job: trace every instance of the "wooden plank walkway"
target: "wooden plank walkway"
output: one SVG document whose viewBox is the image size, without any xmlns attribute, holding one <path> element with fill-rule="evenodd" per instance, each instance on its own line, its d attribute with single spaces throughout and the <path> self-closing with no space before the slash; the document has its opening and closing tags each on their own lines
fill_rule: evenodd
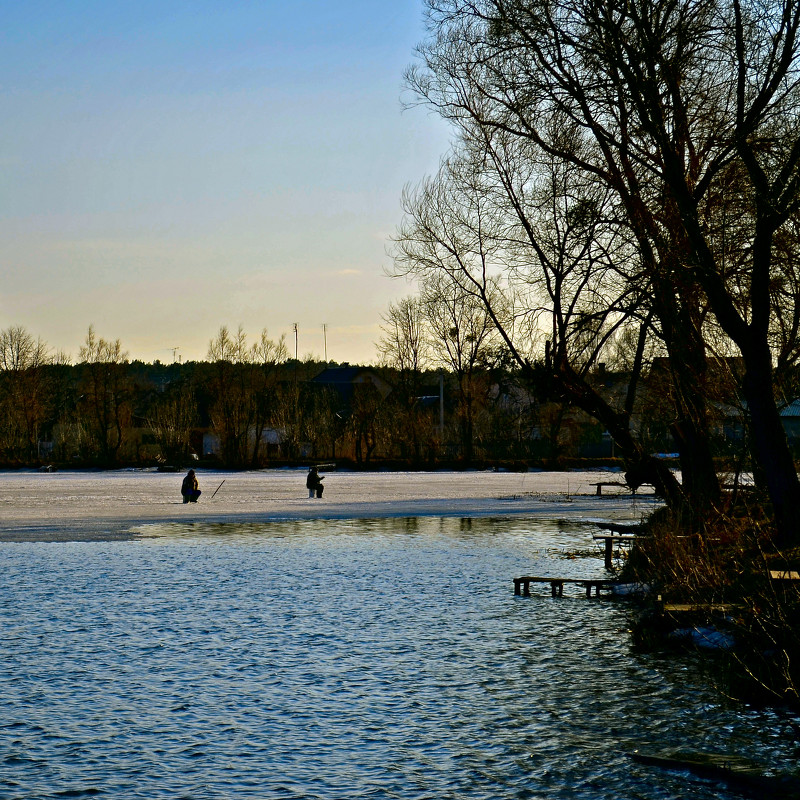
<svg viewBox="0 0 800 800">
<path fill-rule="evenodd" d="M 666 613 L 728 613 L 742 607 L 740 605 L 725 603 L 662 603 L 661 610 Z"/>
<path fill-rule="evenodd" d="M 609 534 L 592 534 L 595 541 L 604 541 L 604 567 L 610 571 L 613 567 L 613 547 L 614 543 L 621 545 L 625 544 L 630 545 L 637 536 L 632 533 L 613 533 Z"/>
<path fill-rule="evenodd" d="M 663 750 L 652 752 L 636 750 L 629 754 L 632 758 L 642 764 L 668 769 L 687 771 L 705 778 L 724 781 L 733 786 L 746 791 L 747 796 L 787 800 L 800 797 L 800 776 L 790 773 L 775 773 L 764 766 L 732 753 L 725 754 L 679 750 Z M 683 796 L 689 796 L 684 791 Z"/>
<path fill-rule="evenodd" d="M 800 572 L 791 570 L 769 570 L 769 578 L 774 581 L 789 582 L 800 582 Z"/>
<path fill-rule="evenodd" d="M 628 491 L 631 491 L 631 488 L 625 483 L 621 481 L 601 481 L 590 484 L 595 485 L 596 489 L 596 496 L 602 496 L 602 487 L 619 487 Z"/>
<path fill-rule="evenodd" d="M 599 481 L 597 482 L 592 482 L 588 485 L 594 485 L 596 488 L 596 496 L 603 496 L 602 487 L 616 487 L 622 490 L 626 493 L 630 493 L 635 496 L 637 491 L 642 486 L 651 486 L 653 484 L 645 483 L 635 488 L 626 482 L 624 481 Z M 618 496 L 624 492 L 615 492 L 613 496 Z"/>
<path fill-rule="evenodd" d="M 629 546 L 640 533 L 641 527 L 639 523 L 609 523 L 598 523 L 598 527 L 602 530 L 609 531 L 609 533 L 601 533 L 593 534 L 594 541 L 604 541 L 604 567 L 610 571 L 613 567 L 613 547 L 615 543 L 621 547 L 624 545 Z"/>
<path fill-rule="evenodd" d="M 587 598 L 592 597 L 592 589 L 595 589 L 595 596 L 600 596 L 601 589 L 605 589 L 618 582 L 612 579 L 586 579 L 528 576 L 514 578 L 514 595 L 530 597 L 530 583 L 541 583 L 550 584 L 552 597 L 562 597 L 564 584 L 573 584 L 585 588 Z"/>
<path fill-rule="evenodd" d="M 607 522 L 599 522 L 595 524 L 602 530 L 608 530 L 615 534 L 639 534 L 643 527 L 641 523 L 629 523 Z"/>
</svg>

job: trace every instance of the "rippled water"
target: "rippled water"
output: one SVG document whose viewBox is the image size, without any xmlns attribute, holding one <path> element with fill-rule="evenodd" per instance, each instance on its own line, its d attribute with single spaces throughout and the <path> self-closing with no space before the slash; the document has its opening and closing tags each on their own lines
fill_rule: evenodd
<svg viewBox="0 0 800 800">
<path fill-rule="evenodd" d="M 631 653 L 624 604 L 587 599 L 577 590 L 562 599 L 513 596 L 512 577 L 537 572 L 586 577 L 602 574 L 602 558 L 592 550 L 589 528 L 523 520 L 391 519 L 204 526 L 147 526 L 135 542 L 1 545 L 0 798 L 225 798 L 718 798 L 739 796 L 712 781 L 635 764 L 627 753 L 640 746 L 675 746 L 742 754 L 783 770 L 795 766 L 800 735 L 797 719 L 778 712 L 725 704 L 688 658 Z"/>
</svg>

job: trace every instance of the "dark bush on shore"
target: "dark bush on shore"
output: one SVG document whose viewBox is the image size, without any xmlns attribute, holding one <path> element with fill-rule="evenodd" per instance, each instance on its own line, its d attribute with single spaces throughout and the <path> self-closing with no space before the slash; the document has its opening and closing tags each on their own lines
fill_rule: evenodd
<svg viewBox="0 0 800 800">
<path fill-rule="evenodd" d="M 780 550 L 773 545 L 773 530 L 764 506 L 750 498 L 747 508 L 737 508 L 708 522 L 701 531 L 688 530 L 665 509 L 655 512 L 645 525 L 644 533 L 636 542 L 620 575 L 622 580 L 646 583 L 650 588 L 647 601 L 637 613 L 633 628 L 635 644 L 648 648 L 660 648 L 697 640 L 690 634 L 704 632 L 724 643 L 709 664 L 726 691 L 743 699 L 787 703 L 800 708 L 800 560 L 800 549 Z"/>
</svg>

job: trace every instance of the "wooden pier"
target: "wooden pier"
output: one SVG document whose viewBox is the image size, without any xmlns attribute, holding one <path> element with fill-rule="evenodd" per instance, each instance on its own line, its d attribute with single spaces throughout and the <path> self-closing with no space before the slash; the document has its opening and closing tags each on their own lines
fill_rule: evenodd
<svg viewBox="0 0 800 800">
<path fill-rule="evenodd" d="M 771 580 L 777 582 L 800 583 L 800 572 L 792 570 L 769 570 L 769 576 Z"/>
<path fill-rule="evenodd" d="M 604 565 L 607 570 L 613 569 L 613 547 L 615 543 L 620 546 L 625 545 L 630 545 L 636 537 L 634 534 L 610 534 L 594 534 L 592 538 L 596 541 L 604 541 Z"/>
<path fill-rule="evenodd" d="M 652 484 L 644 483 L 637 487 L 635 487 L 624 481 L 616 481 L 611 480 L 607 481 L 603 481 L 593 482 L 589 484 L 596 486 L 596 497 L 604 496 L 602 491 L 603 487 L 614 487 L 622 490 L 609 495 L 616 497 L 628 493 L 635 496 L 638 489 L 642 486 L 652 486 Z"/>
<path fill-rule="evenodd" d="M 728 614 L 743 607 L 737 604 L 723 603 L 665 603 L 661 602 L 658 606 L 663 613 L 670 614 L 699 614 L 703 615 L 722 614 Z"/>
<path fill-rule="evenodd" d="M 637 524 L 613 523 L 603 523 L 598 526 L 609 533 L 603 533 L 593 534 L 593 540 L 604 542 L 604 565 L 607 570 L 613 569 L 613 548 L 616 543 L 620 548 L 624 545 L 629 546 L 637 536 L 637 532 L 640 526 Z"/>
<path fill-rule="evenodd" d="M 620 583 L 618 579 L 612 578 L 572 578 L 532 576 L 523 576 L 514 579 L 514 595 L 530 597 L 530 587 L 532 583 L 538 583 L 549 584 L 552 597 L 563 597 L 564 584 L 571 584 L 579 586 L 585 589 L 586 597 L 590 598 L 594 589 L 594 597 L 599 597 L 602 591 Z M 624 544 L 629 546 L 637 537 L 637 533 L 640 528 L 639 524 L 623 523 L 599 523 L 599 528 L 610 532 L 594 534 L 592 539 L 604 542 L 604 558 L 606 570 L 612 570 L 613 549 L 615 543 L 620 546 Z"/>
<path fill-rule="evenodd" d="M 525 576 L 514 579 L 514 595 L 530 597 L 530 583 L 541 583 L 550 584 L 552 597 L 562 597 L 564 584 L 573 584 L 585 588 L 586 597 L 590 598 L 594 588 L 596 597 L 600 596 L 601 589 L 606 589 L 618 582 L 612 579 L 589 579 Z"/>
</svg>

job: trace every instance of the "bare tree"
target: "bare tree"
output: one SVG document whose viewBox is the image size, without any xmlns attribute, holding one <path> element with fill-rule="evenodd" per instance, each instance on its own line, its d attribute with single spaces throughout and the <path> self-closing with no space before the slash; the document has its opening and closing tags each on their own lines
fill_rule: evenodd
<svg viewBox="0 0 800 800">
<path fill-rule="evenodd" d="M 631 480 L 650 481 L 676 506 L 684 505 L 682 489 L 667 468 L 646 453 L 631 432 L 632 402 L 617 409 L 591 384 L 591 370 L 626 326 L 638 327 L 643 350 L 645 335 L 653 331 L 645 304 L 649 282 L 628 280 L 617 264 L 636 258 L 627 240 L 608 224 L 604 211 L 607 192 L 593 182 L 573 180 L 578 171 L 551 158 L 539 156 L 528 143 L 502 137 L 500 141 L 485 140 L 479 149 L 474 137 L 443 164 L 438 175 L 404 195 L 405 218 L 396 238 L 394 255 L 396 274 L 412 274 L 425 281 L 444 276 L 481 303 L 517 364 L 551 400 L 572 402 L 597 419 L 609 430 L 629 463 Z M 636 358 L 636 372 L 642 369 L 641 358 Z"/>
<path fill-rule="evenodd" d="M 387 312 L 383 315 L 382 336 L 378 344 L 378 352 L 386 365 L 396 369 L 401 376 L 406 376 L 412 384 L 417 384 L 421 374 L 429 362 L 428 343 L 425 333 L 423 309 L 419 298 L 411 296 L 390 304 Z"/>
<path fill-rule="evenodd" d="M 189 456 L 191 430 L 197 425 L 197 400 L 192 386 L 184 381 L 177 385 L 168 387 L 155 401 L 151 410 L 150 427 L 167 461 L 177 465 L 185 463 Z"/>
<path fill-rule="evenodd" d="M 78 407 L 90 437 L 91 446 L 102 465 L 109 466 L 115 464 L 120 450 L 131 425 L 132 411 L 131 405 L 132 389 L 127 373 L 128 355 L 122 349 L 120 340 L 108 341 L 96 336 L 94 327 L 90 325 L 85 342 L 79 352 L 81 375 L 79 385 L 81 392 Z"/>
<path fill-rule="evenodd" d="M 46 344 L 40 339 L 34 339 L 23 326 L 12 326 L 0 332 L 0 432 L 0 442 L 8 460 L 26 463 L 36 462 L 39 458 L 38 445 L 41 430 L 51 411 L 49 383 L 45 368 L 51 361 Z"/>
<path fill-rule="evenodd" d="M 798 90 L 798 32 L 800 5 L 792 0 L 767 5 L 739 0 L 708 4 L 696 0 L 568 3 L 539 0 L 431 0 L 429 4 L 431 37 L 420 50 L 424 65 L 410 73 L 411 83 L 426 101 L 459 126 L 504 131 L 572 164 L 609 187 L 634 236 L 640 262 L 658 300 L 655 307 L 673 358 L 685 353 L 683 372 L 702 385 L 706 368 L 701 334 L 704 304 L 739 351 L 745 364 L 743 388 L 752 427 L 753 455 L 765 479 L 780 534 L 786 542 L 800 539 L 800 487 L 775 403 L 772 340 L 776 315 L 793 318 L 774 303 L 796 304 L 797 299 L 769 291 L 782 266 L 775 260 L 781 233 L 798 209 L 800 172 L 800 94 Z M 736 235 L 728 239 L 718 222 L 735 220 Z M 579 131 L 578 146 L 558 133 L 562 129 Z M 704 436 L 702 408 L 695 422 L 699 436 Z"/>
<path fill-rule="evenodd" d="M 257 342 L 252 345 L 249 356 L 252 367 L 252 389 L 253 413 L 250 463 L 254 468 L 260 465 L 262 458 L 261 446 L 264 432 L 274 421 L 279 378 L 279 368 L 288 358 L 288 351 L 284 334 L 276 340 L 269 338 L 267 329 L 263 328 Z"/>
<path fill-rule="evenodd" d="M 271 419 L 276 399 L 277 379 L 277 366 L 288 358 L 284 336 L 276 341 L 271 340 L 264 328 L 259 339 L 252 347 L 248 346 L 246 334 L 241 326 L 232 335 L 226 326 L 222 326 L 214 340 L 209 343 L 208 358 L 212 365 L 210 385 L 212 400 L 210 412 L 213 427 L 220 440 L 223 461 L 232 466 L 259 465 L 263 433 Z"/>
<path fill-rule="evenodd" d="M 211 365 L 211 377 L 208 388 L 213 399 L 209 410 L 212 426 L 220 442 L 222 461 L 231 466 L 239 466 L 245 463 L 248 431 L 251 420 L 244 368 L 247 362 L 247 348 L 246 335 L 241 327 L 232 335 L 226 326 L 221 326 L 216 338 L 210 341 L 207 358 Z"/>
<path fill-rule="evenodd" d="M 369 463 L 380 440 L 380 435 L 384 428 L 382 424 L 381 415 L 385 407 L 384 400 L 376 385 L 368 380 L 354 384 L 348 423 L 351 435 L 353 439 L 356 461 L 360 464 Z"/>
<path fill-rule="evenodd" d="M 402 430 L 402 436 L 396 437 L 401 444 L 401 451 L 409 446 L 414 462 L 419 463 L 422 459 L 423 444 L 428 438 L 429 416 L 421 405 L 423 372 L 430 364 L 431 351 L 424 306 L 419 297 L 406 297 L 395 303 L 391 303 L 383 318 L 382 337 L 378 344 L 378 351 L 385 365 L 395 370 L 396 380 L 392 400 L 395 407 L 395 424 L 398 431 Z"/>
<path fill-rule="evenodd" d="M 422 282 L 422 303 L 430 331 L 431 350 L 436 361 L 453 374 L 456 383 L 458 402 L 456 411 L 459 425 L 462 458 L 468 464 L 472 462 L 474 454 L 474 437 L 477 411 L 479 406 L 485 407 L 489 396 L 488 369 L 496 349 L 493 345 L 498 337 L 497 330 L 486 305 L 463 286 L 463 278 L 454 280 L 440 273 Z M 490 294 L 490 308 L 495 305 Z"/>
</svg>

